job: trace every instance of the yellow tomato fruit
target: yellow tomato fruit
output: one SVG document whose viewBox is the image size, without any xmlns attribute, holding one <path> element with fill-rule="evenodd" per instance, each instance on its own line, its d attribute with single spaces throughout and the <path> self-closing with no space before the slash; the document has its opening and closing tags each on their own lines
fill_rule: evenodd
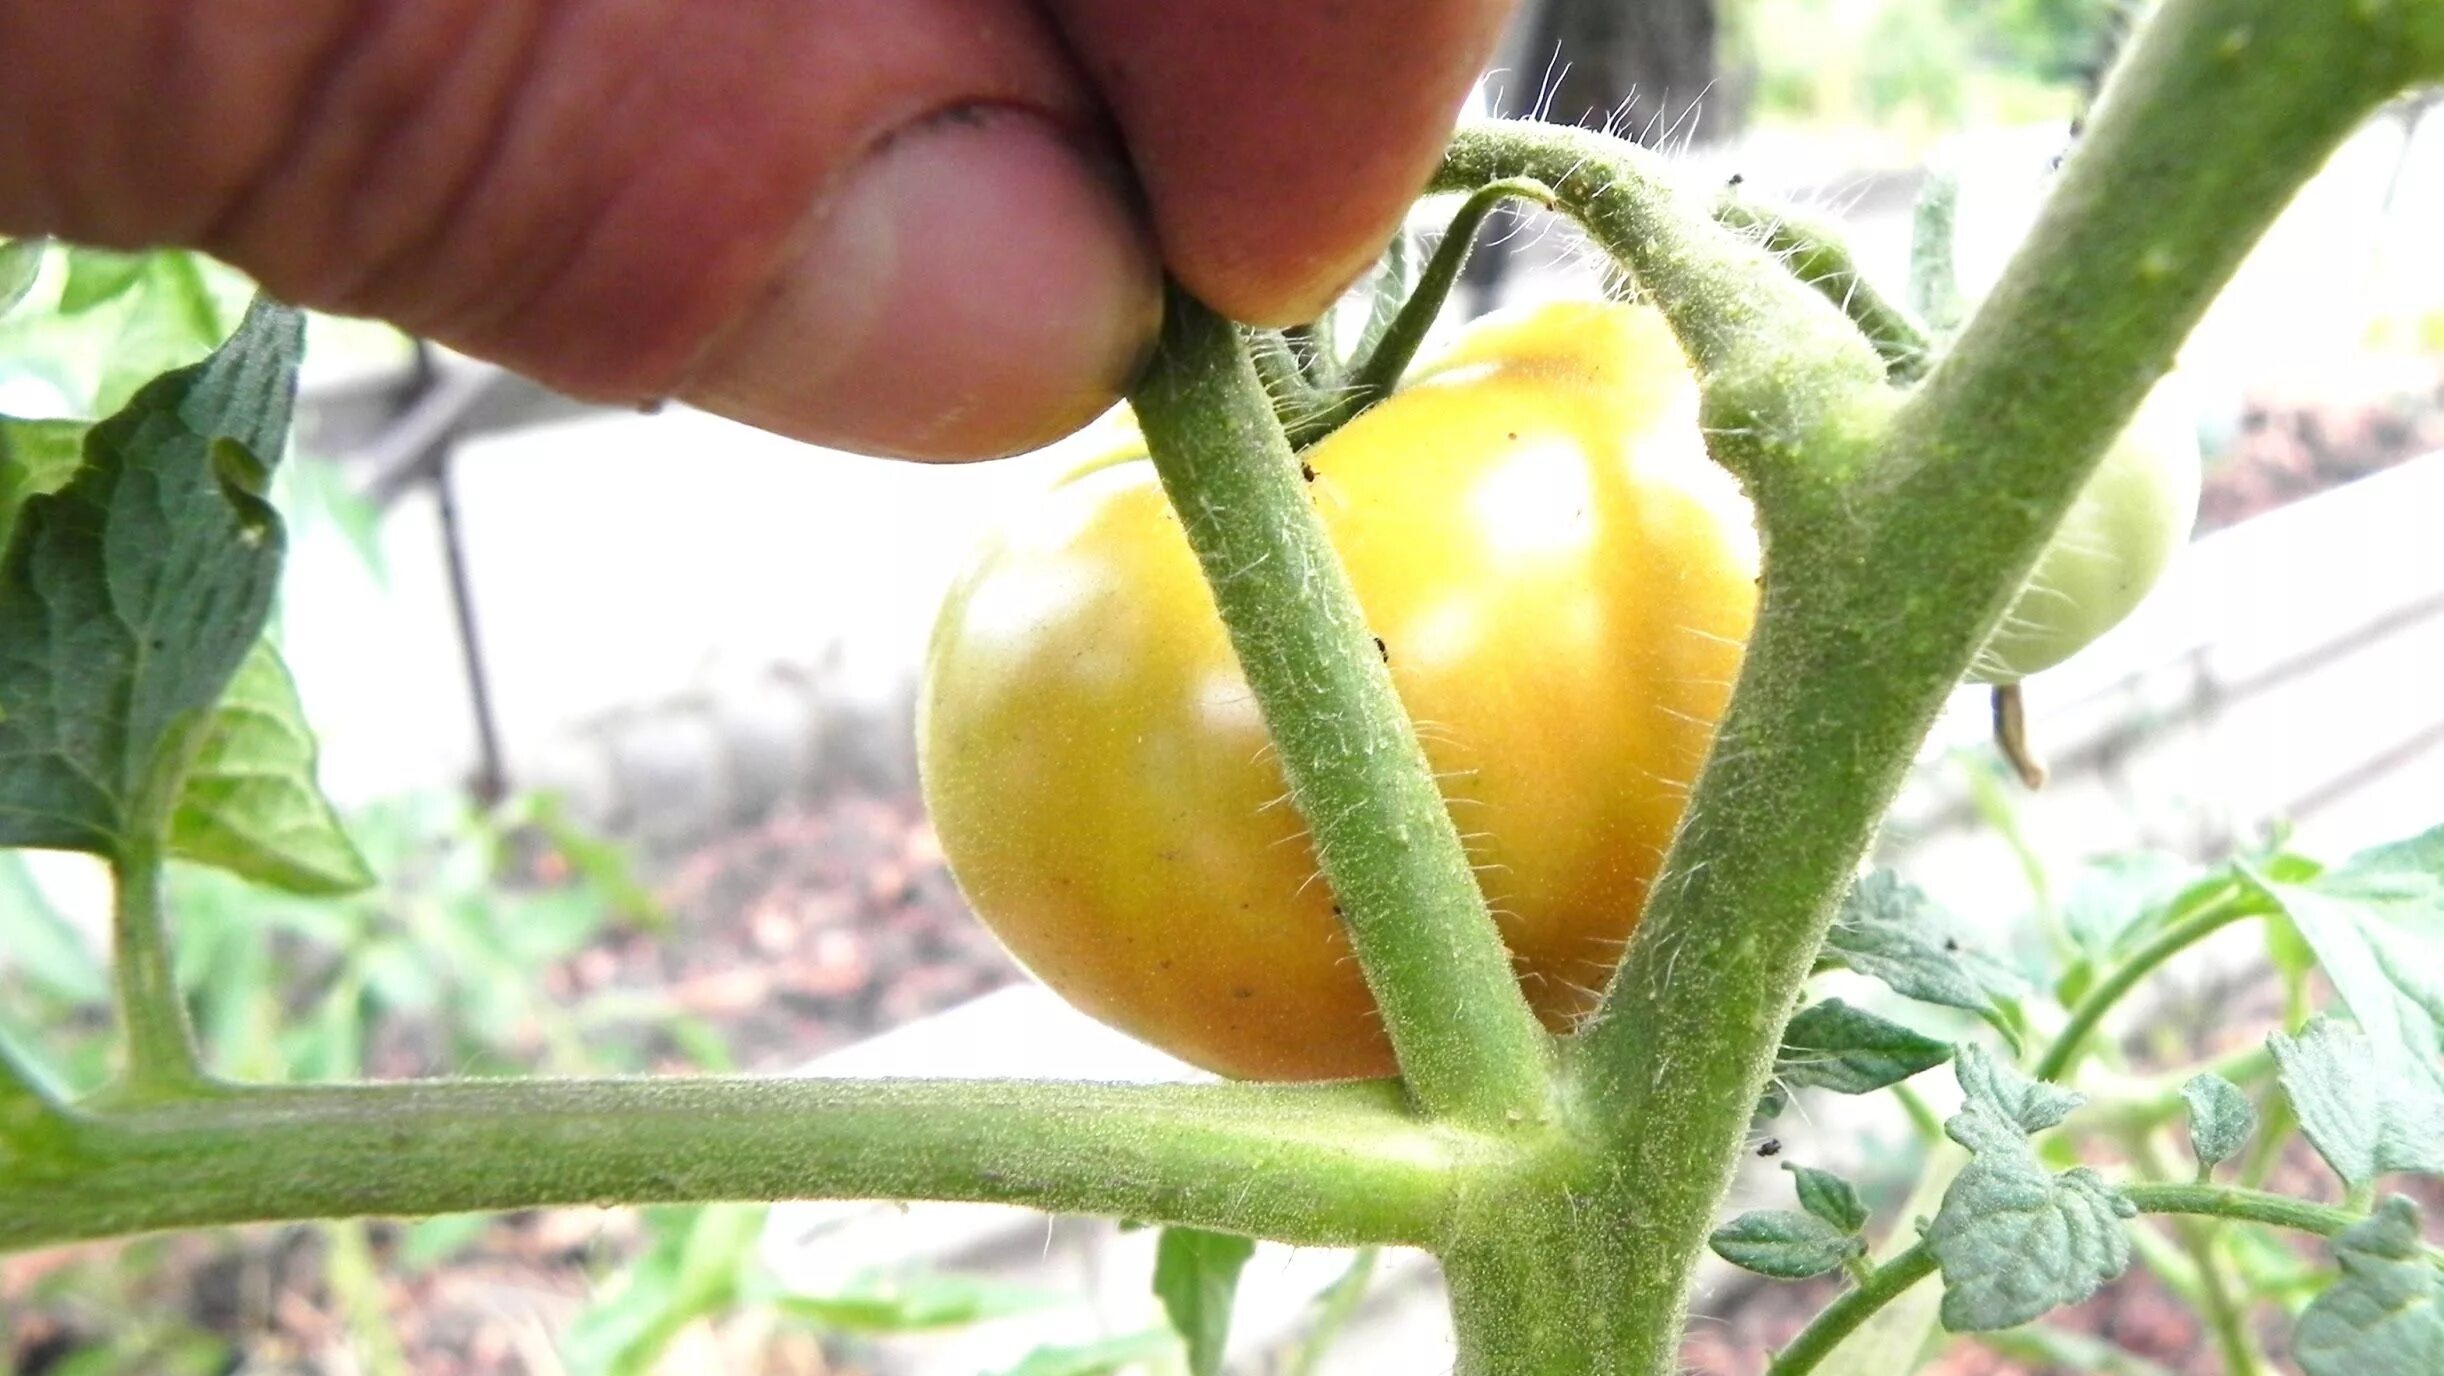
<svg viewBox="0 0 2444 1376">
<path fill-rule="evenodd" d="M 1748 503 L 1703 451 L 1692 374 L 1659 316 L 1641 307 L 1583 301 L 1488 318 L 1390 398 L 1307 451 L 1311 498 L 1322 515 L 1437 774 L 1530 1000 L 1557 1030 L 1585 1012 L 1620 954 L 1728 699 L 1754 613 L 1759 554 Z M 1309 1080 L 1383 1075 L 1394 1069 L 1388 1045 L 1216 611 L 1149 461 L 1089 464 L 1007 521 L 955 583 L 934 632 L 919 708 L 920 757 L 926 796 L 950 867 L 976 912 L 1039 978 L 1087 1013 L 1200 1066 L 1244 1079 Z"/>
</svg>

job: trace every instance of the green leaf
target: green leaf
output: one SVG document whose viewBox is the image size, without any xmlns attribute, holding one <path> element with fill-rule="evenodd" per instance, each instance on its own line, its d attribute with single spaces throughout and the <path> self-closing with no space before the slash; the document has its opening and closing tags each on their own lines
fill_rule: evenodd
<svg viewBox="0 0 2444 1376">
<path fill-rule="evenodd" d="M 1709 1235 L 1709 1247 L 1721 1258 L 1746 1270 L 1778 1279 L 1801 1280 L 1828 1272 L 1865 1253 L 1864 1239 L 1812 1214 L 1787 1209 L 1745 1212 Z"/>
<path fill-rule="evenodd" d="M 1790 1086 L 1823 1088 L 1850 1094 L 1865 1094 L 1907 1079 L 1950 1058 L 1951 1046 L 1833 998 L 1800 1011 L 1786 1028 L 1776 1067 L 1776 1076 Z"/>
<path fill-rule="evenodd" d="M 16 238 L 0 242 L 0 316 L 4 316 L 22 300 L 38 278 L 47 240 L 40 238 Z"/>
<path fill-rule="evenodd" d="M 2198 866 L 2168 852 L 2141 851 L 2092 860 L 2072 879 L 2061 907 L 2062 923 L 2083 952 L 2101 957 L 2129 948 L 2161 926 L 2198 879 Z M 2228 876 L 2218 876 L 2213 882 L 2216 887 L 2228 882 Z"/>
<path fill-rule="evenodd" d="M 1860 878 L 1850 890 L 1820 952 L 1820 962 L 1840 966 L 1878 980 L 1907 998 L 1971 1011 L 1992 1020 L 2002 1015 L 1997 1001 L 2025 992 L 2025 982 L 2007 966 L 1979 952 L 1961 935 L 1953 918 L 1924 894 L 1889 871 L 1879 869 Z"/>
<path fill-rule="evenodd" d="M 82 247 L 70 247 L 67 251 L 68 273 L 57 308 L 61 314 L 79 314 L 127 293 L 143 281 L 149 256 L 142 253 L 125 253 Z"/>
<path fill-rule="evenodd" d="M 85 437 L 91 427 L 84 422 L 65 420 L 29 420 L 0 416 L 0 549 L 5 547 L 18 512 L 26 498 L 56 491 L 68 484 L 82 462 Z"/>
<path fill-rule="evenodd" d="M 2030 1077 L 2009 1062 L 1994 1059 L 1981 1047 L 1969 1043 L 1960 1048 L 1954 1071 L 1964 1093 L 1972 1103 L 1990 1108 L 2026 1136 L 2056 1126 L 2085 1100 L 2080 1094 Z"/>
<path fill-rule="evenodd" d="M 867 1333 L 898 1333 L 955 1327 L 1071 1303 L 1071 1297 L 1048 1291 L 970 1277 L 919 1271 L 900 1276 L 870 1278 L 844 1293 L 830 1296 L 782 1296 L 774 1302 L 784 1312 L 832 1330 Z"/>
<path fill-rule="evenodd" d="M 1844 1232 L 1854 1234 L 1862 1231 L 1868 1218 L 1868 1212 L 1851 1183 L 1838 1175 L 1794 1163 L 1785 1163 L 1784 1169 L 1793 1175 L 1795 1189 L 1804 1211 Z"/>
<path fill-rule="evenodd" d="M 267 464 L 277 460 L 286 433 L 302 339 L 302 318 L 267 302 L 254 309 L 229 343 L 201 364 L 154 381 L 125 411 L 92 429 L 84 465 L 63 489 L 25 501 L 0 569 L 0 843 L 116 855 L 133 834 L 165 830 L 170 797 L 163 793 L 208 728 L 212 709 L 262 631 L 276 583 L 283 544 L 277 516 L 260 495 Z"/>
<path fill-rule="evenodd" d="M 2390 1171 L 2417 1171 L 2444 1176 L 2444 1085 L 2431 1067 L 2424 1071 L 2386 1058 L 2375 1043 L 2343 1023 L 2322 1016 L 2312 1020 L 2296 1040 L 2278 1031 L 2267 1039 L 2279 1067 L 2279 1078 L 2305 1135 L 2342 1179 L 2355 1189 Z"/>
<path fill-rule="evenodd" d="M 2385 1060 L 2434 1070 L 2444 1036 L 2444 870 L 2444 826 L 2413 838 L 2371 849 L 2300 884 L 2262 877 L 2254 881 L 2280 906 L 2313 952 L 2348 1010 Z"/>
<path fill-rule="evenodd" d="M 2258 1127 L 2255 1109 L 2241 1089 L 2226 1078 L 2209 1072 L 2195 1076 L 2183 1085 L 2182 1094 L 2189 1113 L 2191 1141 L 2203 1172 L 2234 1156 Z"/>
<path fill-rule="evenodd" d="M 1176 1360 L 1180 1350 L 1179 1338 L 1168 1329 L 1152 1329 L 1080 1345 L 1038 1348 L 999 1376 L 1109 1376 L 1124 1369 Z"/>
<path fill-rule="evenodd" d="M 1946 1282 L 1940 1321 L 1953 1332 L 1989 1331 L 2025 1323 L 2060 1305 L 2080 1302 L 2127 1269 L 2130 1247 L 2121 1222 L 2137 1214 L 2134 1205 L 2084 1166 L 2056 1176 L 2043 1168 L 2027 1134 L 2058 1122 L 2078 1100 L 1990 1061 L 1979 1046 L 1963 1046 L 1955 1066 L 1966 1100 L 1962 1111 L 1946 1124 L 1947 1134 L 1972 1152 L 1972 1159 L 1952 1184 L 1924 1238 Z"/>
<path fill-rule="evenodd" d="M 2444 1371 L 2444 1276 L 2422 1247 L 2420 1212 L 2410 1200 L 2398 1196 L 2385 1199 L 2371 1217 L 2340 1234 L 2332 1245 L 2343 1276 L 2301 1314 L 2293 1339 L 2294 1354 L 2306 1376 L 2429 1376 Z"/>
<path fill-rule="evenodd" d="M 287 669 L 269 640 L 261 640 L 240 666 L 214 715 L 185 780 L 169 834 L 172 851 L 178 857 L 222 868 L 264 884 L 302 895 L 340 895 L 369 887 L 374 879 L 316 784 L 316 747 Z"/>
<path fill-rule="evenodd" d="M 1158 1246 L 1153 1286 L 1171 1322 L 1187 1345 L 1191 1376 L 1216 1376 L 1220 1372 L 1239 1275 L 1255 1248 L 1253 1238 L 1177 1226 L 1164 1228 Z"/>
</svg>

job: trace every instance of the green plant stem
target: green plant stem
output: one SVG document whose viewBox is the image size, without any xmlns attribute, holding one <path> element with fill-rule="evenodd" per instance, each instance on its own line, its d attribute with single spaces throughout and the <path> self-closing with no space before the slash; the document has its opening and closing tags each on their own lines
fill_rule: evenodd
<svg viewBox="0 0 2444 1376">
<path fill-rule="evenodd" d="M 1679 193 L 1659 155 L 1591 131 L 1496 121 L 1460 129 L 1428 190 L 1465 193 L 1506 181 L 1532 180 L 1550 189 L 1555 206 L 1568 214 L 1630 274 L 1663 314 L 1703 383 L 1711 451 L 1748 486 L 1768 536 L 1801 505 L 1823 504 L 1854 473 L 1856 456 L 1847 446 L 1812 443 L 1827 416 L 1849 412 L 1863 392 L 1881 390 L 1884 365 L 1847 318 L 1828 301 L 1792 276 L 1763 246 L 1718 225 L 1707 207 Z"/>
<path fill-rule="evenodd" d="M 2199 1306 L 2222 1354 L 2225 1376 L 2261 1376 L 2268 1365 L 2249 1329 L 2246 1302 L 2235 1290 L 2235 1279 L 2218 1245 L 2214 1222 L 2187 1217 L 2174 1217 L 2167 1221 L 2176 1239 L 2196 1270 L 2199 1284 Z M 2131 1158 L 2161 1180 L 2173 1170 L 2152 1133 L 2140 1130 L 2125 1141 Z"/>
<path fill-rule="evenodd" d="M 1922 1244 L 1912 1246 L 1874 1269 L 1866 1280 L 1843 1293 L 1824 1309 L 1778 1354 L 1767 1369 L 1767 1376 L 1798 1376 L 1813 1369 L 1871 1315 L 1938 1270 L 1934 1254 Z"/>
<path fill-rule="evenodd" d="M 133 1101 L 197 1090 L 206 1083 L 189 1013 L 177 983 L 163 900 L 163 860 L 159 848 L 129 841 L 114 862 L 114 982 L 123 1038 L 123 1066 L 115 1092 Z"/>
<path fill-rule="evenodd" d="M 1758 237 L 1768 251 L 1783 260 L 1793 274 L 1836 306 L 1864 336 L 1884 362 L 1887 378 L 1896 383 L 1912 382 L 1925 373 L 1932 354 L 1928 331 L 1906 308 L 1888 298 L 1866 279 L 1840 235 L 1829 227 L 1787 208 L 1767 206 L 1740 195 L 1735 187 L 1720 194 L 1712 210 L 1717 221 Z"/>
<path fill-rule="evenodd" d="M 1614 1370 L 1662 1374 L 1676 1363 L 1687 1289 L 1787 1016 L 1840 897 L 1920 742 L 2085 478 L 2247 249 L 2349 130 L 2403 81 L 2398 13 L 2285 0 L 2168 0 L 2132 47 L 2025 247 L 1953 349 L 1897 411 L 1876 414 L 1882 369 L 1846 319 L 1785 275 L 1782 291 L 1747 272 L 1754 264 L 1695 234 L 1646 161 L 1563 133 L 1463 130 L 1434 186 L 1449 191 L 1518 175 L 1543 179 L 1661 306 L 1700 373 L 1711 449 L 1749 486 L 1767 541 L 1766 593 L 1731 706 L 1636 932 L 1593 1024 L 1572 1049 L 1571 1074 L 1614 1138 L 1613 1169 L 1636 1182 L 1640 1258 L 1605 1302 L 1648 1316 L 1614 1358 Z"/>
<path fill-rule="evenodd" d="M 637 1204 L 806 1198 L 938 1199 L 997 1202 L 1242 1232 L 1310 1245 L 1423 1244 L 1436 1238 L 1461 1137 L 1415 1120 L 1391 1082 L 1313 1087 L 1234 1085 L 1117 1086 L 990 1081 L 884 1081 L 711 1077 L 682 1079 L 444 1081 L 295 1087 L 224 1087 L 213 1096 L 69 1114 L 56 1141 L 0 1172 L 0 1251 L 129 1233 L 250 1222 L 495 1210 L 614 1201 Z"/>
<path fill-rule="evenodd" d="M 1487 1247 L 1447 1254 L 1465 1370 L 1668 1372 L 1677 1364 L 1688 1287 L 1799 987 L 1813 962 L 1836 899 L 1932 710 L 1851 732 L 1861 703 L 1855 669 L 1870 653 L 1791 656 L 1794 635 L 1873 624 L 1881 616 L 1816 594 L 1856 579 L 1846 565 L 1842 491 L 1865 457 L 1847 427 L 1885 393 L 1882 364 L 1848 320 L 1766 253 L 1672 189 L 1654 155 L 1577 130 L 1490 124 L 1461 130 L 1433 187 L 1448 192 L 1526 176 L 1541 181 L 1661 310 L 1699 376 L 1710 451 L 1748 487 L 1768 543 L 1767 604 L 1726 726 L 1674 854 L 1705 853 L 1694 866 L 1668 863 L 1596 1024 L 1576 1039 L 1573 1096 L 1609 1160 L 1585 1195 L 1549 1192 L 1521 1200 L 1504 1225 L 1525 1238 L 1581 1237 L 1578 1261 L 1549 1264 L 1535 1247 Z M 1783 538 L 1824 566 L 1791 569 L 1810 606 L 1777 606 Z M 1504 1310 L 1584 1311 L 1592 1305 L 1606 1321 L 1501 1327 Z M 1758 660 L 1819 677 L 1796 694 L 1757 683 Z M 1572 1219 L 1582 1211 L 1619 1220 L 1598 1247 Z M 1811 729 L 1844 744 L 1831 753 L 1797 737 Z M 1742 804 L 1726 807 L 1720 795 L 1730 780 Z M 1859 786 L 1853 766 L 1886 776 Z"/>
<path fill-rule="evenodd" d="M 1302 450 L 1392 393 L 1440 314 L 1472 248 L 1483 221 L 1498 206 L 1512 200 L 1527 200 L 1549 207 L 1552 203 L 1551 190 L 1531 178 L 1501 180 L 1475 190 L 1452 216 L 1445 233 L 1410 294 L 1362 358 L 1354 364 L 1344 385 L 1319 409 L 1288 425 L 1291 446 Z"/>
<path fill-rule="evenodd" d="M 2234 922 L 2264 913 L 2264 905 L 2247 900 L 2236 888 L 2198 912 L 2171 925 L 2096 982 L 2074 1008 L 2064 1029 L 2054 1040 L 2033 1073 L 2039 1080 L 2060 1080 L 2073 1070 L 2100 1022 L 2137 983 L 2175 955 Z"/>
<path fill-rule="evenodd" d="M 1312 384 L 1297 355 L 1297 347 L 1284 332 L 1276 330 L 1252 330 L 1247 333 L 1246 346 L 1255 375 L 1280 421 L 1286 427 L 1299 425 L 1303 418 L 1316 415 L 1331 405 L 1330 397 Z"/>
<path fill-rule="evenodd" d="M 2144 1214 L 2199 1216 L 2279 1227 L 2329 1238 L 2364 1220 L 2365 1214 L 2279 1195 L 2225 1186 L 2186 1184 L 2139 1184 L 2122 1187 L 2122 1193 Z M 1938 1269 L 1933 1254 L 1921 1243 L 1880 1264 L 1865 1283 L 1847 1291 L 1823 1310 L 1769 1365 L 1766 1376 L 1800 1376 L 1811 1371 L 1868 1317 Z M 2431 1259 L 2444 1266 L 2444 1256 L 2429 1248 Z"/>
<path fill-rule="evenodd" d="M 5 1167 L 15 1152 L 38 1150 L 38 1145 L 56 1134 L 60 1124 L 56 1100 L 46 1077 L 30 1061 L 22 1058 L 4 1032 L 0 1032 L 0 1167 Z"/>
<path fill-rule="evenodd" d="M 1218 610 L 1277 750 L 1293 803 L 1306 823 L 1409 1089 L 1428 1113 L 1487 1126 L 1544 1118 L 1549 1093 L 1550 1041 L 1526 1003 L 1458 835 L 1354 594 L 1234 327 L 1186 294 L 1173 291 L 1157 360 L 1131 397 L 1158 473 L 1213 591 Z"/>
<path fill-rule="evenodd" d="M 1327 313 L 1316 320 L 1285 327 L 1281 334 L 1304 381 L 1318 391 L 1329 393 L 1341 387 L 1341 364 L 1331 314 Z"/>
</svg>

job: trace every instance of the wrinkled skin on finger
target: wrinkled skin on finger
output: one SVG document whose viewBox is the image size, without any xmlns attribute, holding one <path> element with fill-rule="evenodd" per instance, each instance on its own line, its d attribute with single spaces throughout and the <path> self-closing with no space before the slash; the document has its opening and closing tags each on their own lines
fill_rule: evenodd
<svg viewBox="0 0 2444 1376">
<path fill-rule="evenodd" d="M 676 395 L 783 433 L 863 451 L 943 460 L 1015 452 L 1072 430 L 1115 400 L 1152 342 L 1164 266 L 1234 315 L 1273 322 L 1311 314 L 1372 258 L 1425 177 L 1508 5 L 1491 0 L 1351 4 L 981 0 L 617 0 L 418 0 L 128 0 L 92 5 L 0 0 L 0 229 L 126 248 L 173 243 L 210 249 L 301 304 L 383 318 L 588 398 L 636 402 Z"/>
</svg>

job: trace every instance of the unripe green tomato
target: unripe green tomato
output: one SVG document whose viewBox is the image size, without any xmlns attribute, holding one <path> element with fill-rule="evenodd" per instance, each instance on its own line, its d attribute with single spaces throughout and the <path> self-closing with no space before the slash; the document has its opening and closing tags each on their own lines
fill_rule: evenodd
<svg viewBox="0 0 2444 1376">
<path fill-rule="evenodd" d="M 2143 600 L 2193 529 L 2200 497 L 2201 459 L 2193 418 L 2176 393 L 2162 388 L 2153 393 L 2099 464 L 2043 550 L 2028 579 L 1971 666 L 1971 681 L 2006 686 L 2060 663 L 2123 620 Z"/>
</svg>

